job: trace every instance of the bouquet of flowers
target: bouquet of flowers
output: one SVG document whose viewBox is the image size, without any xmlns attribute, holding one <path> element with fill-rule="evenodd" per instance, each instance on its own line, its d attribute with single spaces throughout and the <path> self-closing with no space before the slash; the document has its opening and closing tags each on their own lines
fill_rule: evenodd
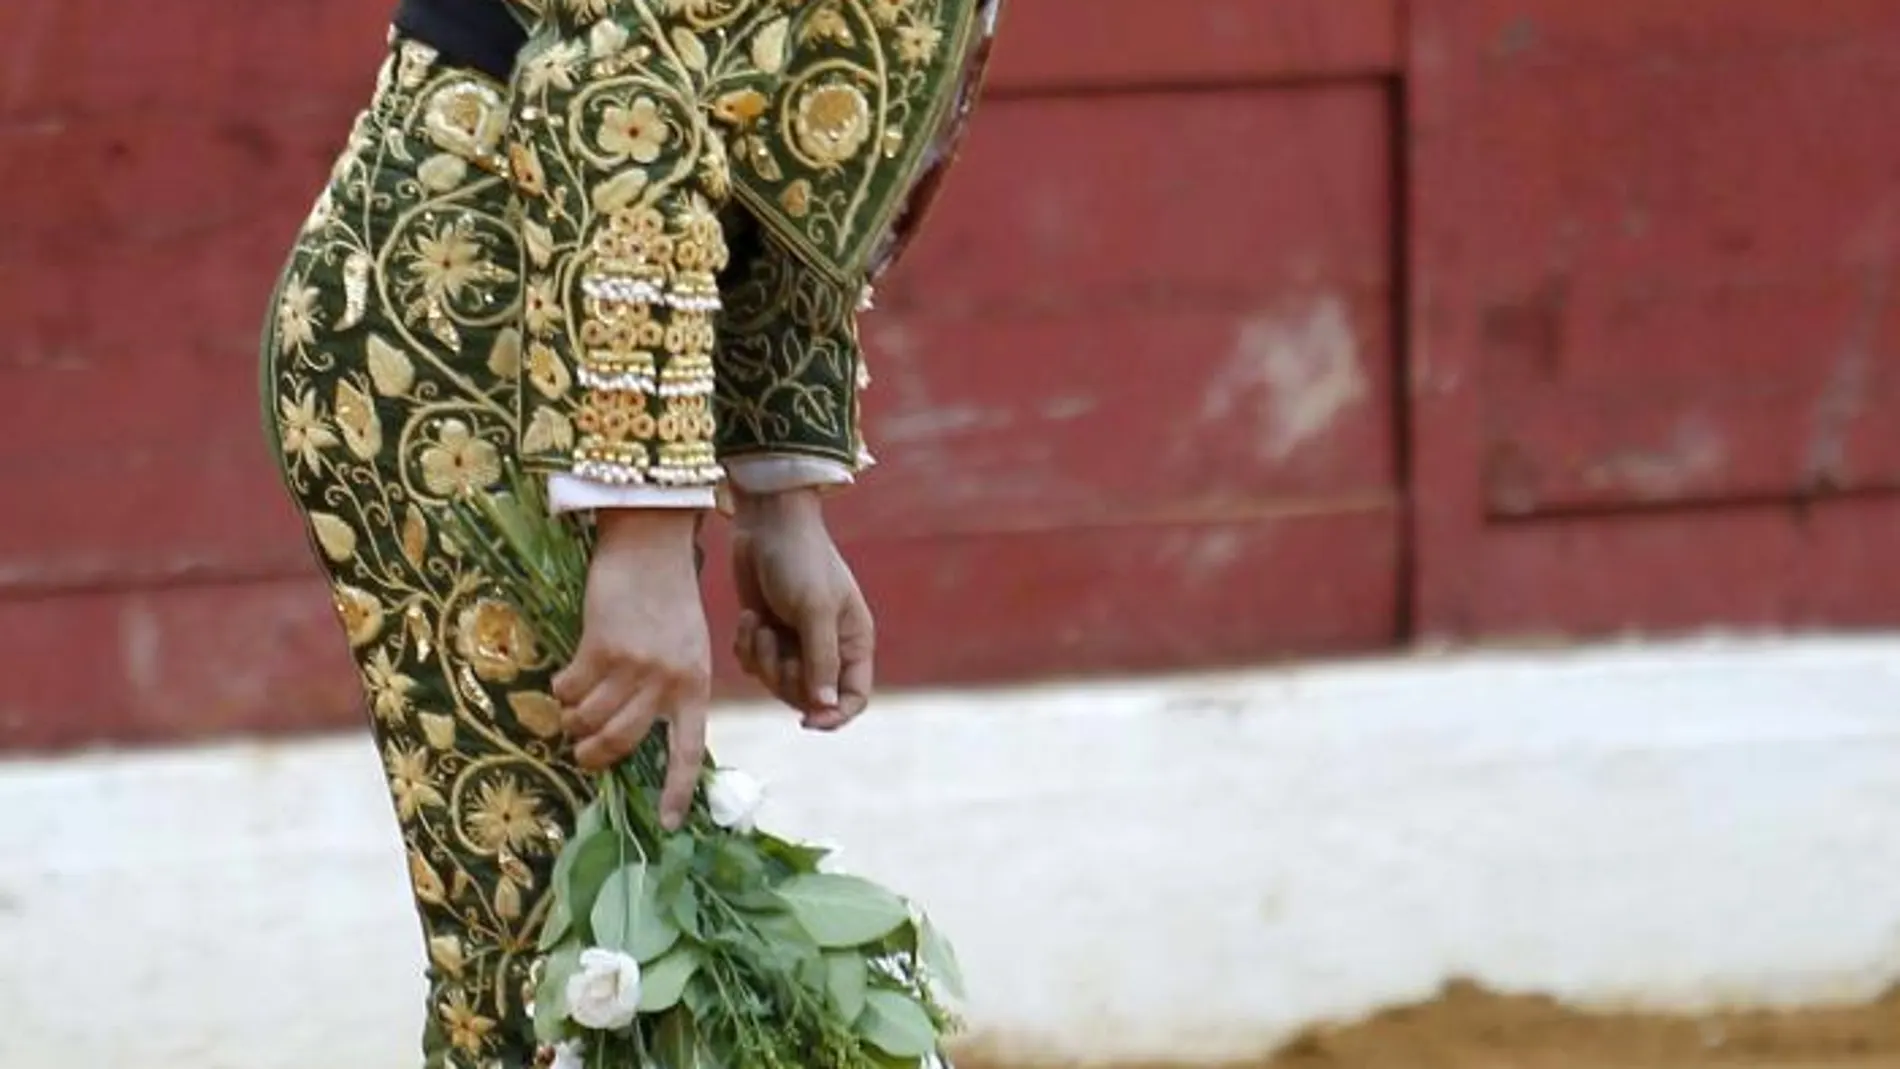
<svg viewBox="0 0 1900 1069">
<path fill-rule="evenodd" d="M 939 1064 L 942 1040 L 957 1024 L 948 1002 L 963 997 L 954 951 L 913 904 L 871 881 L 829 870 L 824 849 L 771 835 L 754 826 L 763 791 L 754 779 L 708 760 L 698 797 L 683 828 L 669 834 L 657 818 L 666 747 L 662 728 L 619 768 L 599 775 L 597 797 L 582 813 L 553 870 L 551 907 L 542 934 L 532 1013 L 543 1065 L 564 1069 L 653 1065 L 665 1069 L 922 1069 Z M 476 495 L 457 503 L 461 545 L 494 581 L 497 594 L 517 604 L 559 658 L 571 658 L 578 643 L 587 565 L 586 542 L 572 520 L 550 515 L 538 480 L 513 474 L 506 492 Z"/>
</svg>

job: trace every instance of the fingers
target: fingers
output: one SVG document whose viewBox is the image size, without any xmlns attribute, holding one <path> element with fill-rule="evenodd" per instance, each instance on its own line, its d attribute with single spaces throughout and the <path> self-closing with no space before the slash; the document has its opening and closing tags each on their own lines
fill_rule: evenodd
<svg viewBox="0 0 1900 1069">
<path fill-rule="evenodd" d="M 753 673 L 760 683 L 777 696 L 784 698 L 782 683 L 784 674 L 782 658 L 789 657 L 792 653 L 788 643 L 781 642 L 777 630 L 769 625 L 758 626 L 755 632 L 753 653 L 756 669 Z"/>
<path fill-rule="evenodd" d="M 735 632 L 734 655 L 744 674 L 758 678 L 761 674 L 755 650 L 757 632 L 761 625 L 760 617 L 755 613 L 748 610 L 740 613 Z"/>
<path fill-rule="evenodd" d="M 579 702 L 567 708 L 562 717 L 562 726 L 570 738 L 578 742 L 600 731 L 621 708 L 633 697 L 636 687 L 615 677 L 607 677 Z"/>
<path fill-rule="evenodd" d="M 875 673 L 875 642 L 873 625 L 869 610 L 861 596 L 852 598 L 839 618 L 837 630 L 840 665 L 838 677 L 839 699 L 835 708 L 816 712 L 805 719 L 805 726 L 813 730 L 832 731 L 841 728 L 862 714 L 868 706 L 874 689 Z"/>
<path fill-rule="evenodd" d="M 842 615 L 834 610 L 809 613 L 799 624 L 800 649 L 804 655 L 805 677 L 798 692 L 808 703 L 812 712 L 820 714 L 836 711 L 839 705 L 840 660 L 839 641 L 839 623 Z"/>
<path fill-rule="evenodd" d="M 579 741 L 575 748 L 575 760 L 583 768 L 590 771 L 601 771 L 612 767 L 631 755 L 650 732 L 661 711 L 657 693 L 651 688 L 641 688 L 597 731 Z"/>
<path fill-rule="evenodd" d="M 555 675 L 551 681 L 551 688 L 554 698 L 570 708 L 578 706 L 599 684 L 606 674 L 606 665 L 588 650 L 582 650 L 568 666 Z"/>
<path fill-rule="evenodd" d="M 680 693 L 678 697 L 678 705 L 670 718 L 668 734 L 669 750 L 660 807 L 662 824 L 668 831 L 677 830 L 683 823 L 694 797 L 706 753 L 706 725 L 709 694 Z"/>
</svg>

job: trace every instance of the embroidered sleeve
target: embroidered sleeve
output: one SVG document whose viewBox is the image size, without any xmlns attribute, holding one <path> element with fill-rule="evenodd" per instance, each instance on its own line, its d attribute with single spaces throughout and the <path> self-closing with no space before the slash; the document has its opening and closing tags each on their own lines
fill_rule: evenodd
<svg viewBox="0 0 1900 1069">
<path fill-rule="evenodd" d="M 715 363 L 717 371 L 718 456 L 729 466 L 739 459 L 763 455 L 787 455 L 820 458 L 855 472 L 863 452 L 858 391 L 865 375 L 856 319 L 857 295 L 809 266 L 741 211 L 729 213 L 727 231 L 733 255 L 722 281 L 726 304 L 719 320 Z"/>
<path fill-rule="evenodd" d="M 509 166 L 520 195 L 527 273 L 519 415 L 524 466 L 614 485 L 710 486 L 722 473 L 714 453 L 714 318 L 721 305 L 717 279 L 728 258 L 718 213 L 731 192 L 724 137 L 710 103 L 759 90 L 782 61 L 789 21 L 768 4 L 740 4 L 709 12 L 703 5 L 593 4 L 604 12 L 598 19 L 563 10 L 525 49 L 517 68 Z"/>
</svg>

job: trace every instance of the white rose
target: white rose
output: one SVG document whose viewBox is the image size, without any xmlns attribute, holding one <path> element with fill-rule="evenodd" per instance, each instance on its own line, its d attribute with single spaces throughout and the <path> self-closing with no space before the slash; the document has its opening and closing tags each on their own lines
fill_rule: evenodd
<svg viewBox="0 0 1900 1069">
<path fill-rule="evenodd" d="M 586 1069 L 582 1047 L 579 1041 L 570 1040 L 554 1047 L 554 1058 L 549 1069 Z"/>
<path fill-rule="evenodd" d="M 593 947 L 581 953 L 579 971 L 568 980 L 566 991 L 569 1014 L 574 1021 L 586 1028 L 608 1031 L 618 1030 L 632 1023 L 636 1015 L 641 992 L 639 962 L 627 954 Z"/>
<path fill-rule="evenodd" d="M 720 827 L 742 833 L 749 833 L 754 830 L 758 813 L 764 801 L 764 787 L 760 782 L 744 772 L 733 769 L 722 769 L 714 773 L 707 788 L 707 799 L 713 821 Z"/>
</svg>

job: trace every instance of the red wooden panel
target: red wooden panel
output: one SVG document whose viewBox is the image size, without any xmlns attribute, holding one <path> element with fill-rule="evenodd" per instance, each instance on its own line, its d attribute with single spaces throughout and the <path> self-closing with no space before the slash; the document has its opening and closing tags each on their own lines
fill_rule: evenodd
<svg viewBox="0 0 1900 1069">
<path fill-rule="evenodd" d="M 1664 4 L 1630 0 L 1603 0 L 1585 5 L 1569 0 L 1467 0 L 1473 19 L 1470 40 L 1481 60 L 1521 64 L 1595 63 L 1610 59 L 1641 64 L 1716 56 L 1732 59 L 1823 50 L 1881 54 L 1900 46 L 1900 29 L 1888 0 L 1812 0 L 1804 4 L 1781 0 L 1677 0 Z"/>
<path fill-rule="evenodd" d="M 41 271 L 92 256 L 137 256 L 156 245 L 177 256 L 179 242 L 231 243 L 235 230 L 263 218 L 277 220 L 276 243 L 285 245 L 319 190 L 349 130 L 352 110 L 335 106 L 309 110 L 297 124 L 215 114 L 159 118 L 130 112 L 0 129 L 0 199 L 34 208 L 11 217 L 0 239 L 0 264 L 25 265 Z M 185 282 L 146 276 L 142 287 L 158 296 Z M 101 293 L 100 300 L 125 299 L 127 293 Z M 0 309 L 4 315 L 20 298 L 8 297 Z"/>
<path fill-rule="evenodd" d="M 1390 285 L 1393 224 L 1392 120 L 1388 95 L 1378 84 L 1346 84 L 1285 90 L 1235 90 L 1186 94 L 1124 94 L 1083 100 L 1005 101 L 986 107 L 927 227 L 878 299 L 882 310 L 929 316 L 996 317 L 1166 309 L 1208 304 L 1238 310 L 1296 287 L 1381 291 Z"/>
<path fill-rule="evenodd" d="M 1401 49 L 1399 0 L 1169 0 L 1162 6 L 1147 0 L 1010 0 L 1005 10 L 991 87 L 1006 93 L 1097 87 L 1212 84 L 1323 76 L 1379 74 L 1395 70 Z"/>
<path fill-rule="evenodd" d="M 1586 632 L 1746 623 L 1855 624 L 1900 619 L 1889 573 L 1869 560 L 1899 506 L 1872 498 L 1779 511 L 1771 500 L 1900 485 L 1900 437 L 1880 417 L 1900 393 L 1893 362 L 1893 176 L 1900 171 L 1900 139 L 1865 102 L 1900 93 L 1900 14 L 1890 4 L 1848 1 L 1796 5 L 1760 0 L 1671 4 L 1416 0 L 1412 16 L 1413 259 L 1411 373 L 1419 625 L 1426 633 L 1483 634 L 1529 629 Z M 1548 522 L 1487 523 L 1487 517 L 1584 509 L 1599 515 Z M 1711 503 L 1683 513 L 1618 515 L 1609 509 Z"/>
<path fill-rule="evenodd" d="M 98 741 L 166 742 L 237 732 L 302 730 L 339 725 L 341 714 L 356 709 L 358 682 L 322 584 L 304 579 L 280 582 L 176 587 L 149 591 L 110 591 L 88 596 L 0 601 L 0 646 L 7 650 L 0 685 L 0 749 L 40 749 Z"/>
<path fill-rule="evenodd" d="M 0 123 L 21 119 L 62 121 L 82 115 L 127 111 L 150 117 L 191 113 L 234 116 L 280 128 L 306 121 L 310 104 L 326 94 L 366 94 L 380 57 L 392 0 L 344 0 L 321 3 L 264 3 L 244 5 L 241 18 L 222 0 L 167 0 L 162 4 L 128 4 L 114 0 L 9 0 L 0 6 L 0 40 L 8 41 L 7 76 L 0 92 Z"/>
<path fill-rule="evenodd" d="M 1900 425 L 1891 416 L 1900 409 L 1900 382 L 1873 388 L 1863 362 L 1816 366 L 1799 381 L 1748 388 L 1720 382 L 1689 393 L 1622 391 L 1542 393 L 1512 402 L 1500 428 L 1493 428 L 1485 460 L 1487 504 L 1495 514 L 1516 516 L 1580 509 L 1610 509 L 1631 503 L 1776 499 L 1845 490 L 1900 489 Z"/>
<path fill-rule="evenodd" d="M 1483 546 L 1487 567 L 1469 576 L 1468 605 L 1487 635 L 1570 638 L 1709 628 L 1892 627 L 1900 617 L 1900 499 L 1881 497 L 1824 502 L 1808 507 L 1774 506 L 1632 514 L 1502 525 L 1489 532 Z"/>
<path fill-rule="evenodd" d="M 1490 454 L 1505 470 L 1489 489 L 1492 506 L 1510 511 L 1797 492 L 1815 486 L 1888 487 L 1899 474 L 1900 432 L 1876 426 L 1881 372 L 1895 346 L 1891 263 L 1900 252 L 1890 208 L 1893 176 L 1900 167 L 1900 138 L 1865 100 L 1900 95 L 1900 51 L 1818 46 L 1815 41 L 1856 44 L 1848 29 L 1884 30 L 1900 45 L 1900 18 L 1861 9 L 1852 22 L 1806 15 L 1801 33 L 1777 10 L 1744 5 L 1690 49 L 1676 21 L 1629 14 L 1617 38 L 1599 7 L 1574 34 L 1566 14 L 1522 3 L 1485 30 L 1516 37 L 1508 55 L 1490 54 L 1471 123 L 1484 151 L 1472 178 L 1486 188 L 1487 224 L 1476 228 Z"/>
<path fill-rule="evenodd" d="M 963 324 L 920 319 L 881 320 L 866 336 L 878 356 L 873 387 L 866 395 L 870 444 L 881 461 L 858 491 L 839 500 L 840 513 L 861 529 L 897 533 L 1003 530 L 1192 515 L 1219 516 L 1264 506 L 1388 492 L 1395 479 L 1388 308 L 1382 299 L 1290 292 L 1245 312 L 1103 313 L 1092 317 Z"/>
</svg>

